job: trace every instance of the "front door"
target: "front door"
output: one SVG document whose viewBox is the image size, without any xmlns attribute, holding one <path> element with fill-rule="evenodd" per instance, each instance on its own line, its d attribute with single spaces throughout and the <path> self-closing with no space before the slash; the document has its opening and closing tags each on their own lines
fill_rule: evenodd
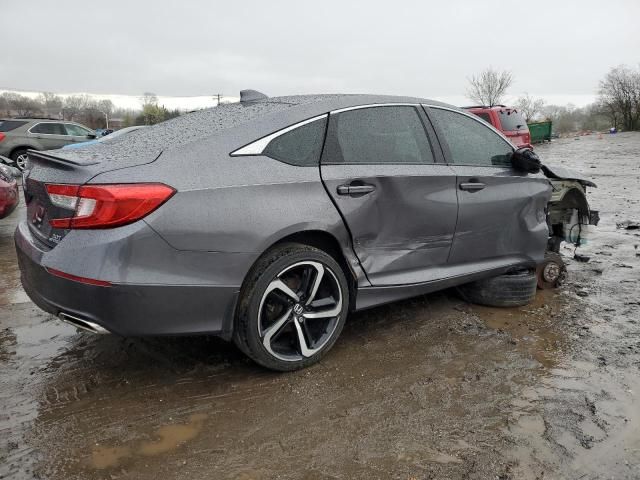
<svg viewBox="0 0 640 480">
<path fill-rule="evenodd" d="M 322 180 L 350 230 L 355 251 L 372 285 L 395 285 L 426 282 L 442 277 L 440 269 L 446 265 L 456 224 L 457 206 L 455 175 L 451 168 L 442 162 L 442 152 L 428 140 L 434 134 L 419 104 L 360 107 L 331 114 L 321 164 Z"/>
<path fill-rule="evenodd" d="M 459 209 L 457 226 L 449 259 L 450 264 L 481 263 L 507 264 L 526 261 L 542 261 L 548 238 L 548 230 L 546 220 L 546 207 L 551 191 L 549 181 L 541 174 L 526 174 L 513 169 L 510 162 L 513 146 L 483 122 L 471 115 L 440 107 L 432 106 L 427 110 L 441 139 L 447 160 L 456 174 Z"/>
<path fill-rule="evenodd" d="M 79 125 L 74 124 L 70 123 L 65 123 L 65 127 L 67 136 L 67 143 L 80 143 L 85 142 L 91 139 L 88 135 L 95 133 Z"/>
</svg>

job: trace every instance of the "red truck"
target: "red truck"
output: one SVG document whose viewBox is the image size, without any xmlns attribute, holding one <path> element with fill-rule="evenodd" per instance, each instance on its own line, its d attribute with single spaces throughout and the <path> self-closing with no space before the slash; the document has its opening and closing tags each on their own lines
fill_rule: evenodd
<svg viewBox="0 0 640 480">
<path fill-rule="evenodd" d="M 531 147 L 531 136 L 525 118 L 516 109 L 502 105 L 497 105 L 492 107 L 484 106 L 476 106 L 462 107 L 466 110 L 476 115 L 484 120 L 495 128 L 500 131 L 517 147 Z"/>
</svg>

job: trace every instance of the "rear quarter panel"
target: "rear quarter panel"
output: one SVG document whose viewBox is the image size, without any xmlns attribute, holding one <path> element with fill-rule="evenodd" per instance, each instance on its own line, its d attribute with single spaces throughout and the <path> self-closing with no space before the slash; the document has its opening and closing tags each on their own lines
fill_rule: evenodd
<svg viewBox="0 0 640 480">
<path fill-rule="evenodd" d="M 234 150 L 220 145 L 213 147 L 210 142 L 199 142 L 174 151 L 164 152 L 155 163 L 103 173 L 92 179 L 91 183 L 132 182 L 162 182 L 175 188 L 177 192 L 169 201 L 145 220 L 172 248 L 179 250 L 235 254 L 242 253 L 261 255 L 272 245 L 288 235 L 304 231 L 319 230 L 329 233 L 335 237 L 358 280 L 365 278 L 352 250 L 349 235 L 340 216 L 325 190 L 320 177 L 319 167 L 299 167 L 288 165 L 265 156 L 232 157 L 227 153 Z M 237 270 L 246 273 L 251 265 L 237 265 Z"/>
</svg>

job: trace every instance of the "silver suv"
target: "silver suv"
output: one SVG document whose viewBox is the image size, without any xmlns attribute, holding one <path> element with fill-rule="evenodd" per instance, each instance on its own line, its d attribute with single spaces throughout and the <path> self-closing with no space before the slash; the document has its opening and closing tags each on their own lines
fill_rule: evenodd
<svg viewBox="0 0 640 480">
<path fill-rule="evenodd" d="M 88 141 L 96 138 L 95 132 L 87 127 L 77 123 L 56 120 L 20 118 L 21 119 L 0 119 L 0 156 L 8 157 L 20 170 L 24 170 L 27 157 L 27 150 L 46 150 L 57 149 L 69 144 Z"/>
</svg>

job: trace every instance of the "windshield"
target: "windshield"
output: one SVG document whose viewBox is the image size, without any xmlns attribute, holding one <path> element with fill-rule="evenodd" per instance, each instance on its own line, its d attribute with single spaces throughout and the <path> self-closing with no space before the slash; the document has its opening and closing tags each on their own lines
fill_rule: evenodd
<svg viewBox="0 0 640 480">
<path fill-rule="evenodd" d="M 502 110 L 498 111 L 501 125 L 501 131 L 513 131 L 527 129 L 527 125 L 525 119 L 520 113 L 515 110 L 504 109 Z"/>
</svg>

